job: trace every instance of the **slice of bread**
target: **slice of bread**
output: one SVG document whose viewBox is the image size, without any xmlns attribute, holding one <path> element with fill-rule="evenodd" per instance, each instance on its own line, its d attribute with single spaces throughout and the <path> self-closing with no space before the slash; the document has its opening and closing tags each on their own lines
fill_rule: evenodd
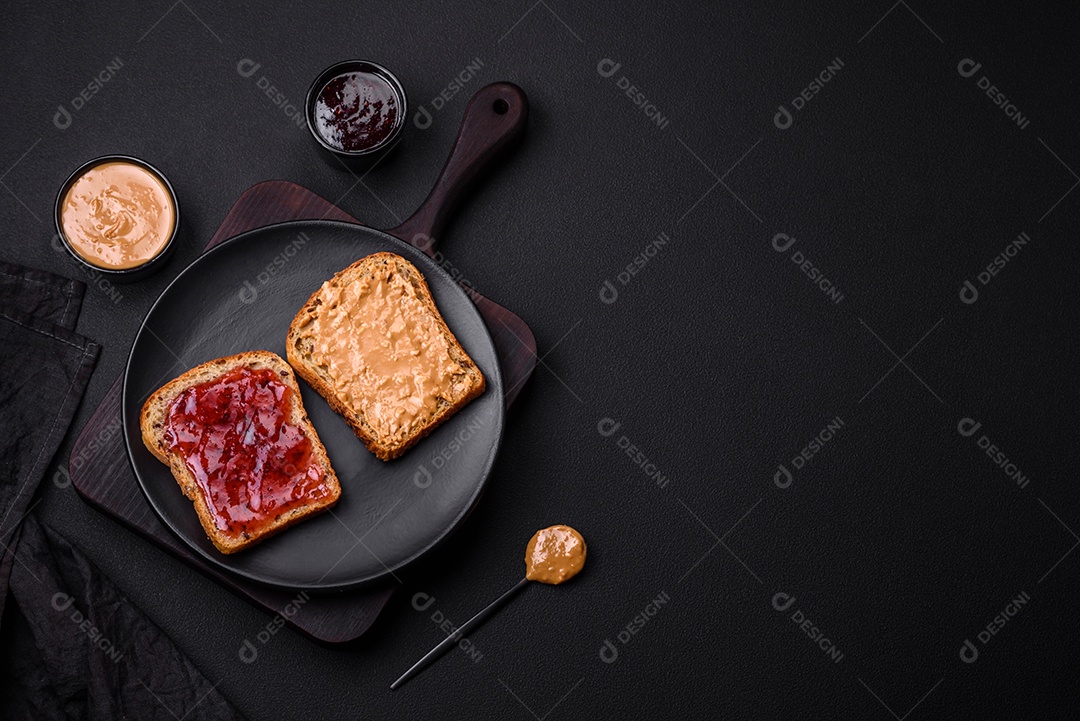
<svg viewBox="0 0 1080 721">
<path fill-rule="evenodd" d="M 424 277 L 415 266 L 397 254 L 382 252 L 369 255 L 336 274 L 311 296 L 291 324 L 286 343 L 288 362 L 346 421 L 371 452 L 384 461 L 398 457 L 485 390 L 485 378 L 448 327 L 437 308 Z"/>
<path fill-rule="evenodd" d="M 299 388 L 291 368 L 281 357 L 269 351 L 250 351 L 210 361 L 191 369 L 153 393 L 144 404 L 140 416 L 140 424 L 143 442 L 153 455 L 168 466 L 184 494 L 192 501 L 207 536 L 222 553 L 231 554 L 255 544 L 306 518 L 332 507 L 340 496 L 340 485 L 324 448 L 304 410 Z M 233 532 L 219 528 L 215 523 L 210 505 L 213 501 L 207 497 L 181 455 L 171 449 L 165 435 L 173 402 L 182 392 L 194 386 L 215 380 L 225 374 L 241 367 L 273 370 L 281 382 L 291 389 L 291 408 L 287 424 L 298 427 L 311 443 L 311 463 L 320 467 L 323 473 L 322 484 L 329 491 L 320 497 L 312 497 L 279 513 L 267 522 L 261 522 L 259 527 L 250 531 L 239 529 Z"/>
</svg>

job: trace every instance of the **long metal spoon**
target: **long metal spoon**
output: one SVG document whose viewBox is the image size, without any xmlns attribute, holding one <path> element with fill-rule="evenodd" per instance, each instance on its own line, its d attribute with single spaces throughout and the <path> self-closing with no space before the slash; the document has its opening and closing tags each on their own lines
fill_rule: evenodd
<svg viewBox="0 0 1080 721">
<path fill-rule="evenodd" d="M 391 684 L 390 689 L 394 690 L 417 675 L 471 631 L 478 627 L 531 581 L 555 585 L 570 579 L 580 571 L 584 563 L 586 552 L 584 540 L 578 532 L 568 526 L 557 525 L 538 531 L 531 539 L 527 547 L 526 556 L 527 572 L 525 577 L 438 644 Z"/>
<path fill-rule="evenodd" d="M 431 650 L 411 667 L 399 678 L 390 685 L 391 690 L 395 690 L 404 683 L 418 674 L 446 651 L 453 646 L 470 631 L 477 627 L 530 582 L 528 578 L 524 578 L 482 610 Z"/>
</svg>

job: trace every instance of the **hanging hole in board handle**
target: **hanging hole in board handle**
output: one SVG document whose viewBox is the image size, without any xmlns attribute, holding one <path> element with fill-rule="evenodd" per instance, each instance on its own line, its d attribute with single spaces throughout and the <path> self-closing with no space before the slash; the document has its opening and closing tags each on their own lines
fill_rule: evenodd
<svg viewBox="0 0 1080 721">
<path fill-rule="evenodd" d="M 449 220 L 465 195 L 478 178 L 490 171 L 523 134 L 527 123 L 529 106 L 527 97 L 521 87 L 509 82 L 496 82 L 482 88 L 476 92 L 465 107 L 459 131 L 449 156 L 429 195 L 411 216 L 395 228 L 389 229 L 389 233 L 410 243 L 428 255 L 433 256 L 438 242 Z"/>
</svg>

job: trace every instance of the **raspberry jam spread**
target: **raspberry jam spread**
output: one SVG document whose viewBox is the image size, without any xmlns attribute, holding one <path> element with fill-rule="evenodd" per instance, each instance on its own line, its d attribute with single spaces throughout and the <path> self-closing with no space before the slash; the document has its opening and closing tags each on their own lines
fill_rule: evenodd
<svg viewBox="0 0 1080 721">
<path fill-rule="evenodd" d="M 225 534 L 235 537 L 246 537 L 254 535 L 286 511 L 330 495 L 322 467 L 312 458 L 312 441 L 299 427 L 287 423 L 291 413 L 293 391 L 274 370 L 239 367 L 212 380 L 188 388 L 179 394 L 170 407 L 164 438 L 170 449 L 181 457 L 194 477 L 205 498 L 216 527 Z"/>
<path fill-rule="evenodd" d="M 359 71 L 350 71 L 332 78 L 321 91 L 315 104 L 315 122 L 319 135 L 334 148 L 352 153 L 370 150 L 385 142 L 394 132 L 398 125 L 399 102 L 397 93 L 391 84 L 375 73 Z"/>
</svg>

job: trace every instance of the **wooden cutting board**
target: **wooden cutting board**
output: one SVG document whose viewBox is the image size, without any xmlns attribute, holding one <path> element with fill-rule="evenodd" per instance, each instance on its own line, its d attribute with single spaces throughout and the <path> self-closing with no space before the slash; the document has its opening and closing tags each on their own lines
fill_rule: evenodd
<svg viewBox="0 0 1080 721">
<path fill-rule="evenodd" d="M 160 546 L 241 597 L 278 616 L 310 638 L 327 643 L 342 643 L 354 640 L 368 630 L 398 585 L 394 582 L 347 593 L 302 595 L 271 589 L 228 574 L 204 563 L 164 526 L 153 511 L 138 486 L 127 455 L 121 431 L 121 376 L 117 379 L 73 445 L 68 465 L 73 485 L 85 501 Z M 255 228 L 293 220 L 326 219 L 361 224 L 356 219 L 318 195 L 292 182 L 266 181 L 246 190 L 232 207 L 207 246 L 207 250 L 229 238 Z M 527 324 L 515 314 L 469 288 L 469 293 L 485 320 L 498 352 L 506 391 L 505 400 L 509 408 L 536 366 L 535 339 Z"/>
</svg>

